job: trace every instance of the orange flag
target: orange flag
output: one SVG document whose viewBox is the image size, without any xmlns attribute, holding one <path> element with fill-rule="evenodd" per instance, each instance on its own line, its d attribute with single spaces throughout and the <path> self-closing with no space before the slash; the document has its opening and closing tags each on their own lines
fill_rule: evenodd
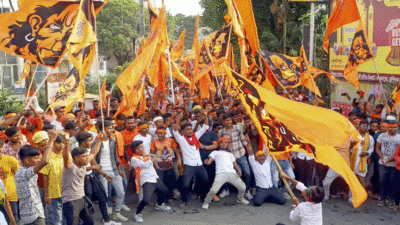
<svg viewBox="0 0 400 225">
<path fill-rule="evenodd" d="M 331 110 L 298 102 L 293 101 L 280 96 L 259 86 L 226 67 L 228 75 L 237 89 L 238 95 L 259 133 L 270 155 L 275 155 L 292 151 L 303 152 L 309 156 L 314 157 L 315 161 L 319 162 L 328 166 L 341 175 L 349 185 L 352 192 L 354 208 L 359 206 L 367 199 L 367 194 L 355 175 L 345 161 L 334 147 L 343 144 L 351 137 L 360 142 L 359 133 L 347 118 L 342 115 Z M 304 129 L 304 127 L 309 127 L 311 123 L 314 129 Z"/>
<path fill-rule="evenodd" d="M 360 86 L 358 76 L 358 66 L 364 63 L 373 59 L 374 58 L 371 46 L 368 39 L 366 35 L 364 26 L 361 20 L 360 20 L 355 34 L 353 40 L 346 65 L 344 71 L 344 77 L 360 91 Z"/>
<path fill-rule="evenodd" d="M 144 83 L 142 83 L 139 88 L 139 86 L 134 87 L 133 91 L 130 92 L 125 95 L 124 95 L 119 108 L 115 115 L 116 116 L 121 113 L 125 115 L 126 116 L 133 116 L 134 113 L 142 98 L 142 93 L 143 95 L 145 87 Z"/>
<path fill-rule="evenodd" d="M 184 46 L 185 30 L 183 30 L 183 31 L 178 39 L 173 45 L 170 52 L 171 58 L 171 60 L 175 61 L 182 58 Z"/>
<path fill-rule="evenodd" d="M 235 34 L 240 38 L 245 38 L 243 27 L 244 23 L 239 13 L 235 9 L 233 0 L 225 0 L 225 1 L 227 5 L 228 11 L 224 18 L 227 25 L 230 21 L 232 23 Z"/>
<path fill-rule="evenodd" d="M 311 74 L 313 78 L 314 79 L 320 75 L 324 74 L 325 75 L 332 81 L 334 82 L 338 82 L 338 80 L 331 74 L 325 71 L 318 68 L 312 66 L 308 66 L 310 70 Z"/>
<path fill-rule="evenodd" d="M 200 92 L 200 96 L 202 99 L 205 98 L 210 99 L 210 93 L 211 95 L 210 88 L 211 82 L 209 76 L 204 76 L 200 78 L 199 83 Z"/>
<path fill-rule="evenodd" d="M 137 86 L 144 73 L 149 67 L 157 46 L 158 36 L 156 36 L 151 44 L 144 48 L 142 53 L 125 69 L 117 79 L 116 83 L 123 94 L 126 95 L 134 90 L 134 87 Z"/>
<path fill-rule="evenodd" d="M 305 87 L 320 97 L 321 97 L 321 95 L 319 89 L 315 83 L 310 71 L 308 65 L 309 64 L 307 58 L 304 48 L 303 44 L 301 47 L 300 56 L 300 83 Z"/>
<path fill-rule="evenodd" d="M 30 72 L 32 71 L 31 69 L 37 70 L 36 69 L 37 66 L 36 63 L 28 60 L 26 60 L 24 64 L 22 74 L 21 72 L 21 77 L 19 81 L 17 81 L 17 83 L 21 83 L 23 79 L 24 79 L 29 76 Z"/>
<path fill-rule="evenodd" d="M 95 29 L 95 11 L 94 7 L 93 0 L 81 0 L 77 16 L 75 20 L 75 24 L 72 30 L 71 35 L 67 42 L 68 52 L 68 60 L 77 68 L 82 80 L 89 71 L 94 58 L 96 53 L 95 46 L 96 48 L 96 41 L 97 41 Z"/>
<path fill-rule="evenodd" d="M 148 1 L 148 9 L 150 16 L 150 24 L 152 24 L 158 17 L 158 13 L 151 4 L 151 1 Z"/>
<path fill-rule="evenodd" d="M 140 95 L 141 95 L 140 98 L 141 96 L 140 106 L 138 111 L 137 116 L 139 116 L 145 112 L 146 108 L 146 99 L 145 90 L 143 87 L 142 92 Z M 143 83 L 142 86 L 145 86 Z"/>
<path fill-rule="evenodd" d="M 394 105 L 399 105 L 400 103 L 400 82 L 398 82 L 398 83 L 394 89 L 391 95 L 391 96 L 392 101 L 390 102 L 394 102 Z"/>
<path fill-rule="evenodd" d="M 249 69 L 249 73 L 248 73 L 246 78 L 261 86 L 262 87 L 274 92 L 275 92 L 275 88 L 267 78 L 266 76 L 261 70 L 255 62 L 254 62 L 250 65 Z"/>
<path fill-rule="evenodd" d="M 361 19 L 356 0 L 338 0 L 333 10 L 331 15 L 328 20 L 327 25 L 323 46 L 326 51 L 328 51 L 329 43 L 329 36 L 337 29 L 345 25 L 356 21 Z"/>
<path fill-rule="evenodd" d="M 101 93 L 101 97 L 102 105 L 103 108 L 106 108 L 107 91 L 106 88 L 106 77 L 103 82 Z"/>
<path fill-rule="evenodd" d="M 159 57 L 158 74 L 157 72 L 158 83 L 157 88 L 158 86 L 158 91 L 166 92 L 166 87 L 165 80 L 166 70 L 163 69 L 169 67 L 164 67 L 165 63 L 163 63 L 163 57 Z"/>
<path fill-rule="evenodd" d="M 243 19 L 244 25 L 245 34 L 248 39 L 251 51 L 251 55 L 254 57 L 255 53 L 259 50 L 260 47 L 258 35 L 257 28 L 253 12 L 251 0 L 235 0 L 237 8 L 240 14 Z"/>
</svg>

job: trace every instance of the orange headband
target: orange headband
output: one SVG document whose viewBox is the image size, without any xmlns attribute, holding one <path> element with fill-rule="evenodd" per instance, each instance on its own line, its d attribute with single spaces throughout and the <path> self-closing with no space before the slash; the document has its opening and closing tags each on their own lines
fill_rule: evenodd
<svg viewBox="0 0 400 225">
<path fill-rule="evenodd" d="M 222 141 L 226 141 L 229 145 L 229 141 L 226 137 L 223 137 L 219 138 L 217 142 L 218 144 L 219 145 Z"/>
<path fill-rule="evenodd" d="M 143 124 L 139 126 L 138 125 L 138 130 L 142 130 L 149 127 L 149 125 L 147 124 Z"/>
<path fill-rule="evenodd" d="M 261 150 L 257 151 L 257 153 L 255 155 L 256 158 L 261 155 L 266 155 L 266 153 L 264 151 Z"/>
<path fill-rule="evenodd" d="M 16 113 L 8 113 L 5 117 L 6 119 L 17 115 Z"/>
<path fill-rule="evenodd" d="M 209 115 L 214 115 L 218 113 L 214 111 L 209 113 L 211 114 Z"/>
<path fill-rule="evenodd" d="M 157 129 L 156 132 L 159 133 L 166 133 L 166 130 L 164 129 Z"/>
<path fill-rule="evenodd" d="M 389 123 L 384 122 L 383 123 L 382 121 L 381 126 L 386 126 L 387 128 L 388 124 Z"/>
<path fill-rule="evenodd" d="M 388 127 L 398 127 L 398 124 L 388 124 Z"/>
<path fill-rule="evenodd" d="M 361 122 L 361 119 L 355 119 L 355 121 L 354 119 L 352 123 L 354 124 L 358 122 Z"/>
</svg>

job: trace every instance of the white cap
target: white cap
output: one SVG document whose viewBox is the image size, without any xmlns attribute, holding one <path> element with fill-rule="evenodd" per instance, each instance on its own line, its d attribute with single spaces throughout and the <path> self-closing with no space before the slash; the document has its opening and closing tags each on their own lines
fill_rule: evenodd
<svg viewBox="0 0 400 225">
<path fill-rule="evenodd" d="M 156 116 L 153 120 L 153 122 L 159 121 L 164 119 L 160 116 L 157 117 Z"/>
<path fill-rule="evenodd" d="M 44 110 L 40 107 L 38 106 L 34 109 L 39 113 L 44 113 Z"/>
<path fill-rule="evenodd" d="M 396 121 L 396 117 L 391 115 L 389 115 L 385 118 L 388 120 L 392 120 Z"/>
</svg>

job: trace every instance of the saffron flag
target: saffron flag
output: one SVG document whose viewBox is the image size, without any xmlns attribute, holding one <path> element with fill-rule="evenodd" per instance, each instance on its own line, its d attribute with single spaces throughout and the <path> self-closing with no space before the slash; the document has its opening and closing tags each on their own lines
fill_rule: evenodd
<svg viewBox="0 0 400 225">
<path fill-rule="evenodd" d="M 275 53 L 265 51 L 261 51 L 260 53 L 271 70 L 271 71 L 276 78 L 279 84 L 283 89 L 295 87 L 300 85 L 300 66 L 297 62 L 298 58 L 296 57 L 291 57 L 286 55 Z"/>
<path fill-rule="evenodd" d="M 170 61 L 171 67 L 172 76 L 180 81 L 185 83 L 190 84 L 190 80 L 184 75 L 181 73 L 176 63 L 172 60 Z M 163 68 L 167 68 L 166 69 L 165 75 L 170 75 L 169 68 L 169 64 L 167 56 L 164 54 L 161 55 L 162 61 L 163 65 L 164 64 Z"/>
<path fill-rule="evenodd" d="M 321 97 L 321 95 L 319 89 L 315 83 L 310 71 L 306 54 L 304 48 L 303 44 L 301 47 L 300 56 L 300 83 L 305 87 L 320 97 Z"/>
<path fill-rule="evenodd" d="M 266 76 L 261 70 L 255 62 L 254 62 L 250 65 L 249 69 L 249 73 L 248 73 L 246 78 L 252 81 L 258 85 L 269 90 L 273 92 L 275 92 L 275 88 L 274 87 L 266 77 Z"/>
<path fill-rule="evenodd" d="M 183 30 L 183 31 L 178 39 L 173 45 L 170 52 L 172 62 L 173 61 L 177 61 L 177 60 L 182 58 L 184 46 L 185 30 Z"/>
<path fill-rule="evenodd" d="M 121 113 L 128 117 L 129 116 L 133 116 L 134 113 L 142 98 L 142 93 L 143 95 L 145 87 L 144 83 L 141 83 L 141 85 L 135 86 L 132 90 L 132 91 L 123 96 L 120 106 L 117 111 L 115 115 L 115 117 L 119 114 Z"/>
<path fill-rule="evenodd" d="M 240 15 L 235 9 L 233 0 L 225 0 L 225 1 L 227 5 L 228 11 L 224 18 L 226 23 L 227 24 L 232 23 L 233 29 L 238 38 L 245 38 L 243 27 L 244 23 Z"/>
<path fill-rule="evenodd" d="M 69 61 L 77 68 L 82 79 L 86 76 L 90 69 L 92 63 L 95 56 L 96 52 L 95 48 L 97 39 L 95 29 L 95 11 L 94 7 L 93 0 L 81 0 L 77 16 L 75 20 L 75 24 L 72 30 L 71 36 L 68 40 L 67 45 L 69 51 L 68 56 Z"/>
<path fill-rule="evenodd" d="M 338 0 L 333 10 L 331 15 L 328 20 L 327 25 L 323 46 L 326 51 L 328 51 L 329 41 L 329 36 L 337 29 L 345 25 L 356 21 L 361 19 L 356 0 Z"/>
<path fill-rule="evenodd" d="M 103 83 L 101 91 L 101 95 L 102 107 L 105 108 L 106 108 L 107 91 L 106 88 L 106 77 L 103 82 Z"/>
<path fill-rule="evenodd" d="M 57 106 L 66 106 L 65 111 L 66 113 L 70 111 L 76 102 L 82 102 L 83 104 L 85 97 L 85 88 L 83 79 L 81 79 L 78 70 L 75 68 L 73 68 L 68 75 L 58 90 L 52 102 L 49 107 L 54 113 L 54 108 Z"/>
<path fill-rule="evenodd" d="M 165 65 L 169 62 L 165 63 L 163 63 L 163 57 L 159 57 L 158 71 L 157 75 L 158 81 L 157 83 L 158 91 L 164 92 L 166 91 L 165 76 L 167 75 L 165 70 L 163 69 L 165 68 L 167 69 L 168 67 L 163 66 Z"/>
<path fill-rule="evenodd" d="M 158 13 L 154 7 L 152 6 L 150 1 L 148 1 L 148 9 L 150 16 L 150 24 L 152 24 L 158 17 Z"/>
<path fill-rule="evenodd" d="M 200 54 L 199 55 L 199 67 L 197 75 L 196 73 L 195 81 L 199 80 L 199 79 L 205 75 L 211 70 L 213 70 L 227 60 L 227 56 L 229 52 L 229 45 L 231 33 L 231 27 L 232 29 L 231 23 L 221 29 L 205 37 L 203 40 Z"/>
<path fill-rule="evenodd" d="M 155 52 L 157 46 L 158 40 L 158 36 L 156 36 L 151 44 L 144 48 L 142 53 L 125 69 L 117 79 L 116 83 L 123 94 L 126 96 L 133 91 L 135 86 L 137 86 L 144 73 L 149 67 Z"/>
<path fill-rule="evenodd" d="M 271 155 L 276 155 L 285 152 L 293 151 L 304 152 L 308 155 L 313 157 L 316 161 L 328 166 L 338 173 L 343 176 L 346 181 L 349 185 L 353 196 L 354 208 L 360 205 L 367 199 L 367 194 L 350 168 L 334 147 L 342 144 L 352 137 L 356 140 L 360 141 L 358 132 L 348 119 L 338 113 L 331 110 L 298 102 L 295 102 L 275 94 L 261 87 L 226 67 L 227 73 L 231 80 L 237 88 L 239 96 L 253 122 L 257 128 L 267 149 Z M 304 127 L 308 127 L 312 124 L 314 129 L 304 129 Z"/>
<path fill-rule="evenodd" d="M 391 95 L 391 100 L 392 98 L 391 102 L 393 103 L 394 101 L 394 105 L 399 105 L 400 103 L 400 81 L 399 81 L 393 91 Z"/>
<path fill-rule="evenodd" d="M 338 82 L 338 80 L 331 74 L 325 71 L 315 67 L 311 66 L 309 66 L 309 68 L 311 72 L 312 76 L 314 79 L 320 75 L 324 74 L 325 75 L 332 81 L 334 82 Z"/>
<path fill-rule="evenodd" d="M 47 0 L 29 1 L 20 1 L 20 9 L 14 12 L 6 13 L 0 15 L 0 21 L 2 21 L 0 28 L 0 50 L 37 63 L 56 69 L 67 50 L 67 41 L 71 35 L 79 9 L 79 2 L 73 1 L 61 1 Z M 104 1 L 94 1 L 95 10 L 99 9 L 104 5 Z"/>
<path fill-rule="evenodd" d="M 199 57 L 204 48 L 205 52 L 206 51 L 205 47 L 202 46 L 199 39 L 199 33 L 198 29 L 199 23 L 199 15 L 197 15 L 195 31 L 193 44 L 192 48 L 191 53 L 193 52 L 193 71 L 192 76 L 194 79 L 192 82 L 192 87 L 191 85 L 192 90 L 194 88 L 194 84 L 196 80 L 197 75 L 201 72 L 200 69 L 200 60 L 204 60 L 203 58 Z M 208 60 L 208 62 L 211 62 L 211 60 Z M 209 59 L 209 58 L 210 57 L 206 58 Z"/>
<path fill-rule="evenodd" d="M 140 106 L 138 112 L 136 116 L 139 116 L 143 114 L 144 111 L 145 113 L 146 107 L 146 101 L 145 88 L 143 88 L 142 89 L 140 95 Z M 142 85 L 144 87 L 145 85 L 143 82 Z"/>
<path fill-rule="evenodd" d="M 374 58 L 371 46 L 368 39 L 366 35 L 364 26 L 361 20 L 360 20 L 355 34 L 353 40 L 346 65 L 344 71 L 344 77 L 360 91 L 360 86 L 358 76 L 358 66 L 364 63 L 373 59 Z"/>
<path fill-rule="evenodd" d="M 244 24 L 244 26 L 245 34 L 248 40 L 251 52 L 251 56 L 254 57 L 255 53 L 259 50 L 260 47 L 258 35 L 257 28 L 253 12 L 251 0 L 235 0 L 237 8 L 243 20 Z"/>
<path fill-rule="evenodd" d="M 17 83 L 21 83 L 23 79 L 27 78 L 31 72 L 33 68 L 34 71 L 36 71 L 36 67 L 37 67 L 36 63 L 28 60 L 27 59 L 24 63 L 23 70 L 21 74 L 21 77 L 19 81 L 17 81 Z M 34 73 L 33 76 L 35 75 Z"/>
</svg>

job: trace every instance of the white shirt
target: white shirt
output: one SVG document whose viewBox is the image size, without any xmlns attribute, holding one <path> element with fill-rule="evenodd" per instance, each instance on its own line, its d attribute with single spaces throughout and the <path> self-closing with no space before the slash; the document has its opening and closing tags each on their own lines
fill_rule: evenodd
<svg viewBox="0 0 400 225">
<path fill-rule="evenodd" d="M 61 122 L 57 121 L 58 120 L 53 120 L 50 124 L 54 126 L 56 131 L 63 130 L 64 129 Z"/>
<path fill-rule="evenodd" d="M 213 151 L 209 156 L 209 157 L 213 158 L 216 164 L 216 174 L 223 173 L 236 173 L 236 171 L 234 168 L 233 162 L 235 162 L 235 158 L 233 154 L 229 152 L 221 150 L 217 151 Z"/>
<path fill-rule="evenodd" d="M 317 203 L 310 202 L 306 202 L 300 203 L 295 209 L 290 212 L 290 218 L 292 221 L 301 220 L 301 225 L 321 225 L 323 224 L 322 213 L 322 205 L 321 203 L 315 204 Z M 303 183 L 299 182 L 298 182 L 296 186 L 297 190 L 303 191 L 307 189 Z"/>
<path fill-rule="evenodd" d="M 272 158 L 271 157 L 267 155 L 267 157 L 264 163 L 262 164 L 255 160 L 255 156 L 253 155 L 249 155 L 249 160 L 250 164 L 252 167 L 256 182 L 256 186 L 267 189 L 273 187 L 272 177 L 271 172 L 270 166 Z"/>
<path fill-rule="evenodd" d="M 88 170 L 90 171 L 86 171 L 86 175 L 90 175 L 92 172 L 92 170 Z M 86 149 L 88 154 L 90 154 L 91 150 L 92 149 L 88 148 Z M 83 167 L 87 168 L 85 167 L 90 167 L 91 165 L 90 161 L 86 166 Z"/>
<path fill-rule="evenodd" d="M 363 145 L 360 145 L 358 149 L 357 148 L 358 153 L 357 154 L 356 165 L 354 173 L 360 176 L 365 177 L 367 173 L 368 167 L 367 165 L 364 173 L 360 173 L 359 171 L 360 167 L 360 161 L 361 159 L 360 154 L 361 154 L 363 149 Z M 368 155 L 364 157 L 367 158 L 373 153 L 374 149 L 374 139 L 369 135 L 370 140 L 369 145 L 369 146 L 367 151 Z M 364 140 L 364 136 L 361 136 L 360 134 L 360 138 L 363 142 Z"/>
<path fill-rule="evenodd" d="M 132 140 L 135 141 L 142 141 L 143 143 L 144 149 L 147 154 L 150 154 L 150 149 L 152 141 L 152 136 L 150 134 L 146 134 L 146 136 L 141 136 L 143 135 L 139 134 Z"/>
<path fill-rule="evenodd" d="M 111 161 L 111 156 L 109 144 L 109 140 L 102 142 L 102 149 L 100 157 L 100 165 L 101 165 L 103 170 L 113 170 L 112 164 Z"/>
<path fill-rule="evenodd" d="M 183 158 L 183 162 L 185 165 L 194 166 L 199 166 L 203 165 L 200 155 L 200 153 L 198 149 L 197 149 L 195 145 L 191 145 L 186 141 L 185 137 L 179 134 L 179 132 L 174 130 L 173 133 L 175 138 L 181 149 Z M 196 132 L 195 131 L 195 136 L 196 136 L 198 140 L 209 128 L 208 124 L 203 126 L 203 127 Z"/>
<path fill-rule="evenodd" d="M 301 159 L 302 160 L 306 160 L 308 161 L 313 160 L 313 157 L 306 155 L 305 152 L 297 152 L 297 158 Z"/>
<path fill-rule="evenodd" d="M 133 167 L 137 168 L 141 168 L 140 175 L 140 182 L 139 182 L 141 186 L 146 183 L 157 183 L 157 178 L 159 178 L 155 169 L 154 169 L 152 161 L 150 159 L 144 163 L 142 155 L 141 157 L 140 155 L 139 159 L 135 157 L 132 157 L 131 159 L 131 163 Z"/>
</svg>

